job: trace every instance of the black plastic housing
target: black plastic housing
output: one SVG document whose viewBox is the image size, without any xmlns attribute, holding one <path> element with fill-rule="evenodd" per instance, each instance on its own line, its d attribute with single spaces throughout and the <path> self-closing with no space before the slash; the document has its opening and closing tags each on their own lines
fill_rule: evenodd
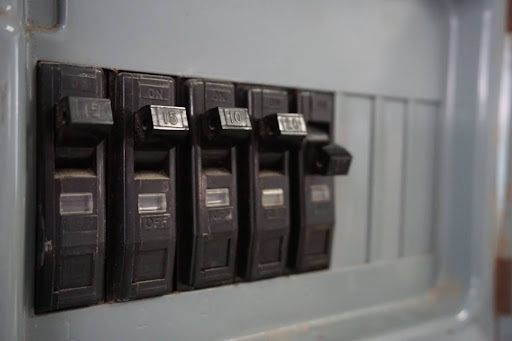
<svg viewBox="0 0 512 341">
<path fill-rule="evenodd" d="M 230 283 L 234 281 L 236 253 L 238 236 L 238 213 L 236 145 L 243 142 L 247 137 L 251 127 L 246 108 L 235 108 L 235 89 L 233 84 L 192 79 L 184 81 L 184 97 L 191 129 L 187 147 L 181 150 L 180 160 L 183 166 L 179 170 L 181 175 L 178 192 L 181 198 L 179 211 L 183 214 L 178 230 L 178 280 L 180 289 L 199 288 Z M 221 124 L 220 115 L 233 114 Z"/>
<path fill-rule="evenodd" d="M 95 304 L 104 301 L 105 224 L 105 140 L 113 123 L 110 102 L 106 97 L 106 83 L 103 71 L 99 68 L 75 66 L 46 62 L 39 62 L 37 68 L 38 174 L 37 195 L 36 279 L 35 290 L 35 313 L 41 313 L 66 308 Z"/>
<path fill-rule="evenodd" d="M 308 128 L 308 135 L 300 149 L 293 152 L 291 159 L 291 186 L 292 208 L 293 212 L 288 264 L 292 271 L 301 272 L 328 268 L 330 263 L 332 241 L 334 225 L 334 182 L 333 175 L 347 175 L 350 166 L 351 155 L 342 147 L 333 144 L 334 110 L 334 93 L 307 91 L 297 91 L 295 100 L 296 110 L 304 115 Z"/>
<path fill-rule="evenodd" d="M 287 90 L 252 86 L 239 86 L 237 93 L 240 106 L 248 106 L 254 129 L 249 142 L 238 148 L 239 200 L 239 234 L 237 268 L 237 275 L 246 280 L 253 280 L 279 276 L 285 270 L 291 214 L 289 188 L 289 149 L 298 146 L 307 133 L 302 115 L 289 114 L 289 98 Z"/>
<path fill-rule="evenodd" d="M 334 93 L 232 83 L 129 72 L 105 71 L 100 68 L 41 62 L 37 66 L 38 164 L 35 312 L 39 313 L 100 303 L 106 300 L 123 301 L 166 294 L 176 290 L 191 290 L 243 281 L 256 280 L 329 267 L 334 226 L 334 175 L 348 175 L 352 159 L 350 152 L 333 142 L 334 116 Z"/>
<path fill-rule="evenodd" d="M 108 298 L 121 301 L 166 294 L 173 290 L 173 281 L 176 241 L 176 163 L 177 145 L 188 133 L 188 124 L 184 108 L 175 108 L 175 81 L 172 77 L 122 72 L 109 74 L 110 92 L 113 104 L 115 123 L 109 147 L 109 192 L 108 269 Z"/>
</svg>

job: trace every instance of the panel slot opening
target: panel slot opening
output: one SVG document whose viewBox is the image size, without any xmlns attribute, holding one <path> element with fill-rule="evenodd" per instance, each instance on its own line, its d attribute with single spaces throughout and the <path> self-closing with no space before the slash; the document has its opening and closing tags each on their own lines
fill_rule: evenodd
<svg viewBox="0 0 512 341">
<path fill-rule="evenodd" d="M 60 215 L 84 215 L 93 213 L 93 197 L 92 193 L 61 193 L 59 199 Z"/>
<path fill-rule="evenodd" d="M 63 147 L 59 146 L 55 148 L 55 166 L 56 170 L 71 169 L 89 170 L 94 172 L 96 168 L 96 147 Z"/>
<path fill-rule="evenodd" d="M 169 176 L 169 151 L 152 151 L 136 150 L 134 153 L 135 165 L 134 163 L 135 179 L 142 179 L 157 178 L 167 179 Z"/>
<path fill-rule="evenodd" d="M 286 173 L 285 169 L 286 165 L 285 161 L 285 153 L 279 152 L 259 152 L 259 167 L 260 175 L 283 175 Z"/>
<path fill-rule="evenodd" d="M 223 172 L 227 172 L 231 173 L 231 149 L 202 149 L 201 157 L 203 171 L 208 169 L 213 170 L 217 170 Z"/>
</svg>

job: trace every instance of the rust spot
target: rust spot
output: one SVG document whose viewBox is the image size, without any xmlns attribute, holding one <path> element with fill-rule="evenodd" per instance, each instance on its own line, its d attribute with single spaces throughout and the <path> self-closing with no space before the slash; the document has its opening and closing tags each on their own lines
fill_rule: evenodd
<svg viewBox="0 0 512 341">
<path fill-rule="evenodd" d="M 501 255 L 503 257 L 510 254 L 510 249 L 512 246 L 510 243 L 510 236 L 508 235 L 508 231 L 507 226 L 510 220 L 510 212 L 506 208 L 503 217 L 503 222 L 500 229 L 497 237 L 497 241 L 496 245 L 497 249 L 497 255 Z M 506 202 L 508 208 L 512 202 L 512 184 L 507 182 L 505 195 L 506 197 Z"/>
<path fill-rule="evenodd" d="M 2 16 L 6 15 L 5 16 L 9 15 L 9 13 L 10 13 L 12 9 L 12 5 L 8 4 L 9 5 L 1 6 L 0 7 L 0 15 Z"/>
<path fill-rule="evenodd" d="M 499 234 L 497 243 L 498 242 L 497 246 L 498 250 L 497 250 L 498 255 L 503 255 L 507 254 L 507 250 L 508 250 L 510 246 L 509 243 L 509 238 L 506 229 L 500 229 L 500 230 Z"/>
<path fill-rule="evenodd" d="M 33 33 L 37 32 L 50 33 L 56 32 L 57 30 L 61 28 L 61 26 L 59 25 L 54 26 L 50 27 L 40 27 L 27 25 L 26 27 L 25 25 L 25 31 L 28 36 L 29 36 Z"/>
<path fill-rule="evenodd" d="M 512 259 L 508 258 L 498 257 L 495 260 L 495 295 L 494 299 L 495 305 L 495 313 L 503 315 L 512 313 Z"/>
<path fill-rule="evenodd" d="M 443 283 L 439 283 L 428 292 L 428 295 L 431 296 L 436 299 L 455 294 L 459 293 L 461 290 L 460 284 L 456 281 L 455 280 L 452 280 L 448 281 L 444 281 Z"/>
</svg>

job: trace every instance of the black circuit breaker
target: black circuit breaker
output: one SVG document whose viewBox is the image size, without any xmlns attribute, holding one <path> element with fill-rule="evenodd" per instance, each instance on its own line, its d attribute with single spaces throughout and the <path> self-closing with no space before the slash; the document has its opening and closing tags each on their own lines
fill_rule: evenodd
<svg viewBox="0 0 512 341">
<path fill-rule="evenodd" d="M 191 127 L 189 143 L 187 147 L 182 149 L 179 187 L 180 203 L 180 213 L 183 213 L 178 230 L 178 251 L 179 283 L 189 287 L 198 288 L 230 283 L 234 280 L 238 232 L 238 204 L 237 187 L 239 183 L 237 178 L 236 146 L 247 139 L 252 128 L 247 109 L 235 107 L 235 84 L 189 79 L 184 84 L 185 100 Z"/>
<path fill-rule="evenodd" d="M 253 132 L 249 141 L 238 149 L 239 203 L 239 229 L 237 274 L 244 279 L 251 280 L 279 276 L 285 271 L 290 225 L 290 214 L 295 214 L 290 210 L 289 149 L 299 148 L 307 132 L 302 114 L 289 113 L 289 98 L 287 90 L 252 86 L 240 86 L 237 92 L 240 106 L 247 107 L 253 124 Z"/>
<path fill-rule="evenodd" d="M 123 72 L 118 74 L 112 73 L 110 79 L 110 94 L 112 98 L 115 124 L 109 146 L 109 175 L 108 264 L 108 276 L 109 298 L 117 300 L 126 300 L 165 294 L 172 291 L 176 240 L 176 200 L 176 187 L 177 147 L 187 134 L 189 129 L 185 108 L 175 106 L 175 80 L 170 77 Z"/>
<path fill-rule="evenodd" d="M 332 93 L 305 91 L 298 91 L 296 95 L 296 105 L 297 111 L 303 114 L 307 124 L 308 134 L 300 150 L 294 152 L 291 159 L 292 179 L 291 185 L 292 201 L 292 229 L 291 233 L 288 263 L 293 270 L 299 272 L 327 268 L 330 263 L 331 248 L 334 224 L 334 182 L 333 175 L 344 175 L 348 174 L 352 158 L 351 154 L 344 148 L 333 143 L 334 115 L 334 97 Z"/>
<path fill-rule="evenodd" d="M 323 269 L 329 266 L 334 223 L 334 200 L 333 175 L 348 174 L 352 156 L 344 148 L 333 143 L 334 97 L 332 93 L 304 91 L 194 79 L 185 80 L 168 76 L 116 71 L 46 62 L 38 63 L 38 162 L 36 295 L 35 300 L 36 313 L 93 304 L 108 300 L 122 301 L 166 294 L 176 289 L 187 290 L 279 276 L 285 273 Z"/>
<path fill-rule="evenodd" d="M 104 276 L 106 211 L 105 180 L 105 140 L 113 123 L 110 101 L 106 97 L 106 79 L 101 68 L 71 66 L 55 63 L 38 63 L 37 82 L 38 106 L 37 110 L 38 132 L 38 174 L 35 309 L 37 313 L 97 303 L 104 299 Z"/>
</svg>

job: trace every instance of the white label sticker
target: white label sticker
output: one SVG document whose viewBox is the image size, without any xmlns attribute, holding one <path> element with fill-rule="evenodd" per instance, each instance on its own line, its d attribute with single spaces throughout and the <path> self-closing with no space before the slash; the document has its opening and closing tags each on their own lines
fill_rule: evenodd
<svg viewBox="0 0 512 341">
<path fill-rule="evenodd" d="M 312 185 L 310 186 L 311 192 L 311 202 L 317 203 L 322 202 L 330 202 L 331 200 L 330 190 L 329 186 L 324 184 L 319 184 L 321 185 Z"/>
<path fill-rule="evenodd" d="M 61 193 L 60 196 L 60 215 L 93 214 L 93 200 L 92 193 Z"/>
<path fill-rule="evenodd" d="M 273 189 L 263 189 L 262 192 L 262 196 L 261 198 L 263 207 L 272 207 L 283 206 L 284 204 L 284 192 L 282 188 L 275 188 Z"/>
<path fill-rule="evenodd" d="M 165 193 L 145 193 L 138 195 L 138 209 L 139 213 L 163 213 L 167 212 L 167 202 Z"/>
<path fill-rule="evenodd" d="M 218 188 L 214 189 L 206 189 L 206 207 L 218 207 L 229 206 L 230 204 L 229 189 L 227 188 Z"/>
</svg>

